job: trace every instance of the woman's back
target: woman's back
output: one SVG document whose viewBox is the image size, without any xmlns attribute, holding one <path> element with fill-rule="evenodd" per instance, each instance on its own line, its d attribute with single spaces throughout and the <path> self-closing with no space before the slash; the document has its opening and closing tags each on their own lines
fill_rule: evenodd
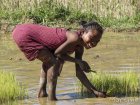
<svg viewBox="0 0 140 105">
<path fill-rule="evenodd" d="M 55 49 L 59 47 L 61 44 L 65 42 L 67 38 L 66 37 L 66 29 L 60 28 L 52 28 L 45 26 L 33 24 L 20 24 L 22 25 L 17 25 L 14 30 L 12 34 L 13 34 L 13 38 L 19 47 L 21 51 L 23 51 L 26 57 L 30 60 L 34 60 L 36 57 L 38 53 L 38 51 L 46 47 L 50 49 L 51 51 L 55 51 Z"/>
<path fill-rule="evenodd" d="M 22 25 L 17 25 L 14 31 L 13 30 L 13 35 L 14 35 L 18 37 L 19 37 L 20 42 L 22 38 L 22 41 L 25 45 L 29 40 L 33 40 L 44 45 L 45 47 L 46 45 L 49 49 L 54 50 L 58 47 L 65 41 L 66 41 L 66 29 L 60 28 L 52 28 L 45 26 L 34 24 L 20 24 Z"/>
</svg>

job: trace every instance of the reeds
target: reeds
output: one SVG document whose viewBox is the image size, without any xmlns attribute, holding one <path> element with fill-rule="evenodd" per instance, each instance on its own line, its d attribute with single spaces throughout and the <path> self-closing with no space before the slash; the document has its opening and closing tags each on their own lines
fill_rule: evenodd
<svg viewBox="0 0 140 105">
<path fill-rule="evenodd" d="M 6 20 L 14 24 L 29 22 L 39 23 L 44 24 L 63 27 L 69 26 L 67 27 L 70 28 L 77 27 L 78 24 L 75 23 L 77 23 L 81 20 L 85 20 L 89 21 L 92 20 L 96 20 L 101 23 L 104 27 L 110 27 L 122 29 L 132 28 L 139 27 L 140 15 L 140 8 L 139 10 L 140 5 L 139 0 L 89 0 L 1 0 L 0 7 L 0 24 L 2 20 Z M 73 25 L 72 27 L 68 27 L 72 25 Z"/>
<path fill-rule="evenodd" d="M 140 86 L 138 74 L 134 73 L 136 72 L 129 71 L 127 72 L 120 73 L 114 74 L 110 74 L 101 72 L 96 74 L 95 73 L 91 73 L 91 76 L 89 78 L 92 83 L 98 90 L 108 92 L 106 93 L 110 96 L 138 96 L 140 92 L 139 90 Z M 90 96 L 91 94 L 85 87 L 84 88 L 82 84 L 78 85 L 78 86 L 80 89 L 80 91 L 82 95 L 86 95 Z"/>
<path fill-rule="evenodd" d="M 1 103 L 13 100 L 19 99 L 23 99 L 25 97 L 26 93 L 24 89 L 19 83 L 19 81 L 18 83 L 15 77 L 12 73 L 1 71 L 0 72 L 0 103 Z"/>
<path fill-rule="evenodd" d="M 83 12 L 89 12 L 93 13 L 98 16 L 103 17 L 109 17 L 107 16 L 119 18 L 127 16 L 131 16 L 135 15 L 136 10 L 138 10 L 138 5 L 137 7 L 138 1 L 139 0 L 135 0 L 135 2 L 133 2 L 134 0 L 102 0 L 23 0 L 1 0 L 0 8 L 3 10 L 6 9 L 10 11 L 14 11 L 18 9 L 25 11 L 29 10 L 33 10 L 40 7 L 42 2 L 48 2 L 46 3 L 53 2 L 51 3 L 55 2 L 59 5 L 58 6 L 62 4 L 66 7 L 68 7 L 68 6 L 76 10 L 81 10 Z"/>
</svg>

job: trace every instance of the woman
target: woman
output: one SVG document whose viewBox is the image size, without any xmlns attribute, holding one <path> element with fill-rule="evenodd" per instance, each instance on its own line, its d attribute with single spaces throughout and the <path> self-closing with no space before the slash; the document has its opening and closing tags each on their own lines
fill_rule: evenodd
<svg viewBox="0 0 140 105">
<path fill-rule="evenodd" d="M 76 67 L 76 75 L 78 78 L 86 88 L 92 92 L 96 97 L 106 97 L 106 93 L 104 92 L 97 91 L 97 90 L 89 81 L 84 73 L 85 72 L 90 72 L 90 67 L 87 62 L 82 60 L 82 58 L 84 51 L 84 47 L 87 49 L 93 48 L 97 45 L 101 38 L 103 33 L 103 28 L 96 22 L 88 22 L 88 23 L 83 21 L 82 23 L 81 21 L 82 28 L 81 28 L 77 31 L 71 31 L 64 28 L 55 28 L 34 24 L 25 24 L 17 25 L 12 34 L 13 34 L 13 38 L 22 52 L 24 53 L 27 58 L 27 59 L 31 61 L 35 59 L 39 59 L 42 63 L 42 67 L 40 79 L 40 87 L 38 95 L 38 97 L 44 97 L 49 96 L 47 97 L 51 100 L 57 100 L 56 95 L 56 89 L 57 79 L 60 74 L 61 71 L 65 60 L 66 61 L 67 61 L 75 63 Z M 75 52 L 75 57 L 68 56 L 70 55 L 69 54 Z M 46 85 L 48 82 L 48 93 L 47 95 L 46 89 Z"/>
</svg>

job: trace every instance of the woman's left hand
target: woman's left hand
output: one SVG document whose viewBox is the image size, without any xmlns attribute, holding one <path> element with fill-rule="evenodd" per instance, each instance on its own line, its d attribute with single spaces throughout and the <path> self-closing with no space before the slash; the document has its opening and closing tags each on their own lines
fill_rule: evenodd
<svg viewBox="0 0 140 105">
<path fill-rule="evenodd" d="M 89 65 L 86 61 L 81 60 L 80 59 L 78 63 L 80 67 L 84 72 L 88 73 L 91 72 L 91 69 Z"/>
<path fill-rule="evenodd" d="M 91 69 L 89 65 L 86 61 L 82 61 L 86 68 L 82 70 L 87 73 L 91 72 Z"/>
</svg>

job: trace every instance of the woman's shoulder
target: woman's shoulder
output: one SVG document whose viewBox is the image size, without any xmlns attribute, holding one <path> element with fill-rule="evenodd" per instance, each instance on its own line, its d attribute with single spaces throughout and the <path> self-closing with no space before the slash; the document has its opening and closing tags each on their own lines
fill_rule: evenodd
<svg viewBox="0 0 140 105">
<path fill-rule="evenodd" d="M 78 41 L 80 37 L 79 36 L 77 32 L 78 31 L 75 31 L 67 30 L 66 35 L 68 39 L 74 41 Z"/>
</svg>

